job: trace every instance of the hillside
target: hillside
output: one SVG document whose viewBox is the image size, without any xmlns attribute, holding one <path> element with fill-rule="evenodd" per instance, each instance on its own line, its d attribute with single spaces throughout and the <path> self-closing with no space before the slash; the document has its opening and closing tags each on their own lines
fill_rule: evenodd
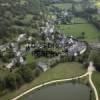
<svg viewBox="0 0 100 100">
<path fill-rule="evenodd" d="M 42 2 L 39 1 L 41 0 L 12 0 L 14 1 L 10 0 L 0 0 L 0 27 L 1 25 L 0 30 L 0 43 L 4 43 L 10 40 L 18 34 L 25 32 L 26 32 L 30 33 L 30 30 L 32 34 L 33 33 L 37 31 L 36 27 L 38 26 L 36 26 L 37 22 L 36 21 L 40 19 L 39 16 L 40 18 L 39 14 L 42 10 L 43 12 L 44 7 Z"/>
</svg>

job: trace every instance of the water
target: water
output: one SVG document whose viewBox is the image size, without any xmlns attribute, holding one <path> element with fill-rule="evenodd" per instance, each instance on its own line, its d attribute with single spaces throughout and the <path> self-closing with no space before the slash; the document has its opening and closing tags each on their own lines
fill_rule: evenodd
<svg viewBox="0 0 100 100">
<path fill-rule="evenodd" d="M 81 84 L 77 84 L 67 83 L 68 84 L 64 84 L 49 86 L 44 88 L 40 88 L 42 89 L 35 91 L 37 92 L 31 93 L 23 99 L 26 100 L 90 100 L 90 89 L 86 86 Z"/>
</svg>

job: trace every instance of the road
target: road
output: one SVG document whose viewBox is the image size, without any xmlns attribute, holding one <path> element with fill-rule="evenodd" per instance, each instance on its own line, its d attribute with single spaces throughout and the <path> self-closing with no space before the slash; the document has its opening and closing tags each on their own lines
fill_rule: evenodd
<svg viewBox="0 0 100 100">
<path fill-rule="evenodd" d="M 94 92 L 96 100 L 99 100 L 99 96 L 96 88 L 92 80 L 92 73 L 94 72 L 89 72 L 89 81 L 92 88 Z"/>
<path fill-rule="evenodd" d="M 94 65 L 93 67 L 93 62 L 90 62 L 90 64 L 88 68 L 89 80 L 89 82 L 93 90 L 95 95 L 95 99 L 98 100 L 99 100 L 99 96 L 96 88 L 92 80 L 92 75 L 95 70 Z"/>
</svg>

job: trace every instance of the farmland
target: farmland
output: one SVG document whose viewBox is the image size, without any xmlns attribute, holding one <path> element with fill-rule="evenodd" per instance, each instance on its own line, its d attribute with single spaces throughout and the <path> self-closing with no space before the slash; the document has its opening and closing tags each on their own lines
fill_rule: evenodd
<svg viewBox="0 0 100 100">
<path fill-rule="evenodd" d="M 83 31 L 84 32 L 85 32 L 86 37 L 85 35 L 86 38 L 84 39 L 89 42 L 97 42 L 98 40 L 98 38 L 100 31 L 97 29 L 92 25 L 87 23 L 88 24 L 77 24 L 67 25 L 63 25 L 57 26 L 67 35 L 72 35 L 76 37 L 79 37 Z"/>
</svg>

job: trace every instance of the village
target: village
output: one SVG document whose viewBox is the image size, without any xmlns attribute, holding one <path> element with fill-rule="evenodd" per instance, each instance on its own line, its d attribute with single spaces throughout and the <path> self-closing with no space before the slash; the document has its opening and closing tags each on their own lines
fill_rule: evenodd
<svg viewBox="0 0 100 100">
<path fill-rule="evenodd" d="M 32 36 L 28 36 L 27 34 L 21 34 L 16 38 L 15 42 L 7 43 L 3 45 L 0 46 L 0 52 L 2 56 L 6 56 L 7 53 L 9 53 L 8 51 L 10 50 L 10 54 L 11 52 L 12 56 L 8 62 L 9 63 L 6 63 L 4 62 L 5 67 L 9 69 L 12 69 L 16 64 L 23 65 L 27 64 L 27 61 L 25 60 L 25 56 L 27 52 L 30 52 L 33 56 L 35 55 L 46 56 L 46 53 L 50 53 L 50 52 L 47 51 L 51 48 L 52 49 L 51 51 L 51 55 L 54 55 L 55 58 L 49 58 L 48 62 L 44 63 L 45 62 L 38 62 L 37 66 L 38 65 L 43 71 L 49 70 L 47 69 L 51 67 L 50 66 L 49 64 L 51 64 L 50 61 L 58 60 L 59 63 L 62 55 L 64 54 L 66 56 L 77 56 L 82 54 L 86 51 L 87 47 L 86 43 L 81 41 L 80 41 L 71 35 L 69 36 L 67 36 L 59 30 L 56 30 L 55 25 L 55 24 L 57 21 L 59 25 L 61 21 L 62 23 L 63 21 L 64 20 L 61 20 L 66 18 L 69 19 L 72 14 L 70 14 L 67 12 L 63 12 L 63 18 L 60 20 L 59 21 L 59 17 L 56 21 L 50 20 L 47 22 L 46 23 L 44 27 L 41 27 L 41 32 L 39 34 L 41 38 L 41 41 L 37 41 L 39 40 L 34 41 Z M 58 53 L 52 50 L 57 49 L 61 51 L 59 52 Z M 46 50 L 43 52 L 44 49 L 48 49 L 46 52 Z M 66 20 L 66 22 L 69 22 L 69 20 Z"/>
<path fill-rule="evenodd" d="M 0 15 L 0 26 L 1 24 L 0 31 L 0 100 L 38 100 L 43 98 L 39 96 L 43 94 L 41 93 L 37 96 L 38 92 L 50 87 L 50 92 L 53 86 L 54 86 L 54 90 L 52 94 L 47 91 L 45 94 L 47 93 L 47 99 L 42 100 L 52 100 L 56 99 L 55 96 L 54 99 L 48 98 L 48 95 L 56 96 L 56 92 L 57 94 L 57 100 L 64 100 L 69 99 L 68 96 L 73 97 L 73 100 L 80 100 L 80 92 L 83 95 L 81 100 L 99 100 L 100 96 L 100 85 L 99 87 L 100 80 L 99 76 L 100 76 L 100 34 L 100 5 L 98 0 L 13 0 L 15 1 L 9 0 L 4 0 L 6 1 L 1 0 L 0 5 L 1 10 Z M 65 88 L 63 86 L 62 90 L 55 89 L 55 87 L 63 85 L 62 86 L 66 85 Z M 79 90 L 82 86 L 85 91 Z M 71 86 L 68 89 L 66 88 L 69 84 Z M 68 91 L 65 92 L 64 89 Z M 76 91 L 73 93 L 74 89 Z M 61 94 L 58 96 L 59 92 Z M 69 93 L 67 96 L 67 92 Z"/>
</svg>

